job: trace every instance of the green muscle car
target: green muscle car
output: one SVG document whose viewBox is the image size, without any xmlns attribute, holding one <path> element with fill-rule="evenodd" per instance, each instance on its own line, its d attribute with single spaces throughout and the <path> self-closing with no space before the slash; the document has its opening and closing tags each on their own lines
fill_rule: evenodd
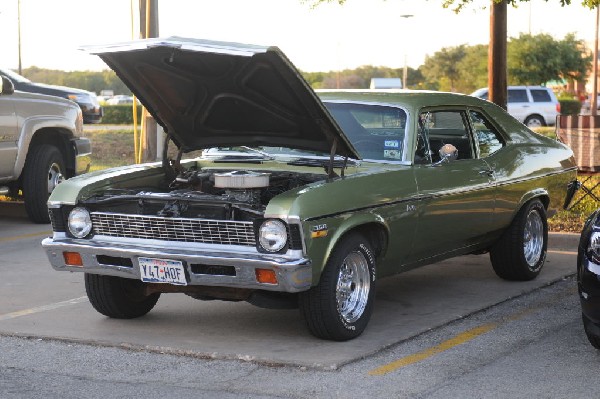
<svg viewBox="0 0 600 399">
<path fill-rule="evenodd" d="M 132 90 L 168 134 L 162 162 L 124 167 L 91 173 L 68 180 L 57 187 L 48 200 L 54 235 L 41 243 L 54 269 L 85 272 L 85 289 L 95 310 L 111 318 L 135 318 L 150 312 L 162 293 L 183 293 L 197 299 L 247 301 L 261 307 L 299 307 L 310 332 L 321 339 L 346 340 L 359 336 L 367 326 L 374 304 L 378 279 L 458 255 L 489 252 L 494 271 L 506 280 L 533 280 L 543 268 L 547 246 L 547 216 L 569 203 L 577 187 L 576 167 L 571 150 L 562 144 L 536 134 L 492 103 L 466 95 L 421 91 L 382 91 L 366 90 L 314 92 L 280 50 L 276 48 L 173 37 L 87 48 L 102 58 Z M 184 154 L 202 149 L 201 157 L 185 159 Z"/>
</svg>

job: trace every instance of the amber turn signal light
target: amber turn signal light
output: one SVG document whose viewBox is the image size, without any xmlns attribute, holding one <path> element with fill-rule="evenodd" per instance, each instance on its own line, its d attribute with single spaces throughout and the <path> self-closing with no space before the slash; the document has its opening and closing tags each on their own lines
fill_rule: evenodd
<svg viewBox="0 0 600 399">
<path fill-rule="evenodd" d="M 261 283 L 270 284 L 277 284 L 277 280 L 276 276 L 275 271 L 268 269 L 255 269 L 256 276 L 257 282 Z"/>
<path fill-rule="evenodd" d="M 83 264 L 82 259 L 80 254 L 76 252 L 63 252 L 63 256 L 65 261 L 65 264 L 69 266 L 76 266 L 83 267 Z"/>
</svg>

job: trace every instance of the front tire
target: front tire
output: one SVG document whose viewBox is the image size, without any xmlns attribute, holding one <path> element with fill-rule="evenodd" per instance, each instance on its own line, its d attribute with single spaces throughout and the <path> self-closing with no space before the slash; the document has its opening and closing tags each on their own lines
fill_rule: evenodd
<svg viewBox="0 0 600 399">
<path fill-rule="evenodd" d="M 362 334 L 368 323 L 372 312 L 375 293 L 375 262 L 373 252 L 369 243 L 361 234 L 351 233 L 339 243 L 333 251 L 321 275 L 319 284 L 308 291 L 301 293 L 299 299 L 300 308 L 310 332 L 318 338 L 339 341 L 343 341 L 355 338 Z"/>
<path fill-rule="evenodd" d="M 66 171 L 65 162 L 61 153 L 55 146 L 47 144 L 42 144 L 32 148 L 27 156 L 27 160 L 23 173 L 23 192 L 26 211 L 29 217 L 33 222 L 42 224 L 50 222 L 48 211 L 47 202 L 50 195 L 56 186 L 64 180 Z"/>
<path fill-rule="evenodd" d="M 493 268 L 497 275 L 503 279 L 517 281 L 526 281 L 534 279 L 540 272 L 545 263 L 548 239 L 548 232 L 546 211 L 543 205 L 537 198 L 525 204 L 520 210 L 508 229 L 491 249 L 490 256 Z"/>
<path fill-rule="evenodd" d="M 596 330 L 600 329 L 600 326 L 596 325 L 589 319 L 584 315 L 582 313 L 582 318 L 583 322 L 584 330 L 589 341 L 592 346 L 597 349 L 600 349 L 600 336 L 596 335 L 592 330 Z"/>
<path fill-rule="evenodd" d="M 111 276 L 107 276 L 85 273 L 85 287 L 88 298 L 93 307 L 100 313 L 111 318 L 124 319 L 130 319 L 140 317 L 148 313 L 156 305 L 161 293 L 154 293 L 148 296 L 144 294 L 144 283 L 139 280 L 129 279 Z"/>
</svg>

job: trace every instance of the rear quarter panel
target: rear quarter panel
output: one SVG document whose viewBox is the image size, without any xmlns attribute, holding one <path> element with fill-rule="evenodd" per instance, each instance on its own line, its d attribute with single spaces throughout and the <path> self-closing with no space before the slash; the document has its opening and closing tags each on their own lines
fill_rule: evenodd
<svg viewBox="0 0 600 399">
<path fill-rule="evenodd" d="M 497 229 L 502 229 L 507 227 L 523 204 L 535 197 L 541 197 L 545 200 L 550 216 L 563 206 L 566 197 L 568 184 L 576 178 L 577 172 L 572 150 L 556 140 L 536 134 L 509 116 L 491 109 L 495 122 L 504 127 L 508 141 L 504 148 L 488 157 L 486 161 L 495 172 L 496 183 L 498 187 L 494 223 Z"/>
</svg>

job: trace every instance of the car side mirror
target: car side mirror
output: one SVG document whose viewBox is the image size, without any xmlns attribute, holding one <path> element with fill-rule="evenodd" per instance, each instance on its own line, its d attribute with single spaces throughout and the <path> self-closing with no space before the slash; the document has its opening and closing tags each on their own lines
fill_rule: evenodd
<svg viewBox="0 0 600 399">
<path fill-rule="evenodd" d="M 0 94 L 5 95 L 9 95 L 14 93 L 14 86 L 11 80 L 3 76 L 2 75 L 0 89 Z"/>
<path fill-rule="evenodd" d="M 436 165 L 442 164 L 442 163 L 456 160 L 458 157 L 458 150 L 454 145 L 450 144 L 445 144 L 445 145 L 441 147 L 439 151 L 440 161 L 437 162 Z"/>
</svg>

